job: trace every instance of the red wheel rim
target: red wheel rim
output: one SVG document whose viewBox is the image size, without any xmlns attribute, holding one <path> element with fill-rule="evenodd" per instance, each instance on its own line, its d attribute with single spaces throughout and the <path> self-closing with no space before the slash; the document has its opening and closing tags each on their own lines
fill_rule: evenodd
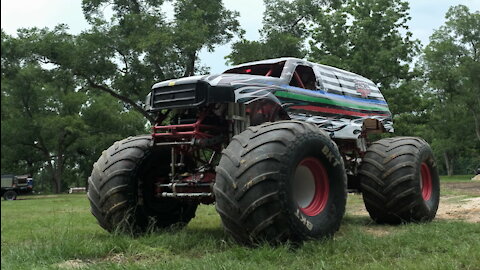
<svg viewBox="0 0 480 270">
<path fill-rule="evenodd" d="M 298 165 L 295 172 L 294 187 L 294 197 L 301 212 L 308 216 L 315 216 L 323 211 L 327 203 L 329 195 L 329 185 L 327 172 L 321 162 L 315 158 L 309 157 L 302 160 Z"/>
<path fill-rule="evenodd" d="M 427 201 L 431 198 L 432 192 L 432 179 L 430 169 L 428 165 L 425 162 L 421 164 L 421 180 L 420 182 L 421 186 L 422 196 L 425 201 Z"/>
</svg>

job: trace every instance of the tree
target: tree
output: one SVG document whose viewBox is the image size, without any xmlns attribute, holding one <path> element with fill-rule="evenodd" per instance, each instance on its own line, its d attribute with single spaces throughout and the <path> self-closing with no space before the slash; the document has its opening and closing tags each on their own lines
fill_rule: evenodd
<svg viewBox="0 0 480 270">
<path fill-rule="evenodd" d="M 306 57 L 311 61 L 338 67 L 366 76 L 382 87 L 387 98 L 394 94 L 391 89 L 397 88 L 400 83 L 404 83 L 419 75 L 419 72 L 411 72 L 409 64 L 419 51 L 419 41 L 411 38 L 412 34 L 408 30 L 408 3 L 400 0 L 361 0 L 327 1 L 299 0 L 292 1 L 282 0 L 265 1 L 266 9 L 264 16 L 264 25 L 261 31 L 262 37 L 260 41 L 254 41 L 242 40 L 233 44 L 231 54 L 227 57 L 228 61 L 234 64 L 248 61 L 285 56 L 289 56 L 302 58 Z M 414 90 L 407 88 L 408 83 L 402 89 L 408 90 L 412 95 Z M 400 112 L 407 111 L 402 109 L 399 105 Z"/>
<path fill-rule="evenodd" d="M 175 15 L 173 33 L 176 46 L 181 54 L 186 60 L 185 71 L 184 76 L 192 76 L 195 72 L 195 65 L 200 49 L 205 48 L 211 52 L 216 45 L 222 45 L 228 42 L 236 35 L 242 36 L 244 31 L 240 29 L 239 21 L 235 18 L 239 16 L 238 12 L 225 9 L 221 0 L 212 0 L 208 1 L 200 0 L 177 0 L 174 4 Z"/>
<path fill-rule="evenodd" d="M 283 57 L 293 57 L 304 58 L 308 52 L 305 46 L 305 41 L 308 37 L 308 27 L 311 21 L 313 11 L 331 3 L 335 3 L 338 1 L 327 1 L 297 0 L 292 1 L 284 0 L 278 0 L 270 1 L 264 0 L 265 10 L 263 21 L 263 27 L 260 31 L 261 37 L 260 41 L 250 41 L 245 39 L 235 42 L 232 46 L 232 52 L 226 58 L 229 63 L 236 64 L 263 59 Z"/>
<path fill-rule="evenodd" d="M 138 112 L 126 111 L 119 101 L 108 96 L 108 104 L 101 102 L 105 99 L 104 95 L 95 94 L 82 87 L 84 82 L 67 70 L 54 66 L 46 66 L 38 61 L 38 56 L 30 56 L 31 47 L 38 44 L 35 39 L 10 37 L 2 31 L 2 88 L 2 172 L 37 175 L 42 172 L 50 182 L 53 192 L 57 193 L 62 191 L 71 179 L 86 179 L 94 160 L 98 158 L 101 151 L 95 147 L 106 147 L 114 141 L 129 135 L 134 135 L 144 129 L 144 122 Z M 59 53 L 68 53 L 57 49 Z M 65 46 L 65 51 L 70 48 Z"/>
<path fill-rule="evenodd" d="M 407 23 L 410 18 L 408 14 L 408 3 L 400 0 L 347 0 L 342 4 L 333 8 L 320 9 L 314 16 L 315 26 L 312 31 L 311 52 L 309 56 L 311 60 L 345 69 L 362 75 L 372 80 L 384 89 L 395 88 L 400 80 L 408 80 L 412 78 L 409 65 L 414 57 L 418 52 L 419 40 L 412 40 L 412 34 L 409 30 Z"/>
<path fill-rule="evenodd" d="M 90 95 L 87 102 L 88 106 L 84 106 L 81 112 L 83 121 L 85 122 L 86 128 L 85 134 L 76 141 L 75 148 L 75 163 L 72 164 L 72 171 L 75 171 L 76 179 L 83 179 L 83 186 L 91 172 L 93 165 L 101 155 L 101 153 L 115 142 L 127 137 L 150 132 L 145 126 L 143 116 L 137 112 L 133 110 L 128 111 L 124 109 L 122 102 L 106 93 L 99 92 L 94 95 Z"/>
<path fill-rule="evenodd" d="M 396 87 L 383 92 L 388 93 L 388 102 L 390 111 L 393 113 L 395 133 L 396 136 L 413 136 L 422 137 L 431 142 L 432 137 L 426 131 L 432 119 L 432 110 L 435 104 L 435 96 L 426 86 L 427 82 L 424 78 L 420 77 L 409 80 L 404 80 Z M 421 73 L 419 68 L 417 72 Z"/>
<path fill-rule="evenodd" d="M 444 103 L 436 99 L 436 103 L 431 111 L 431 119 L 428 123 L 424 132 L 425 136 L 430 139 L 431 143 L 440 166 L 440 168 L 445 168 L 445 173 L 450 176 L 456 173 L 460 173 L 467 174 L 472 173 L 473 166 L 477 166 L 479 161 L 480 145 L 475 140 L 475 136 L 474 127 L 471 123 L 473 119 L 469 113 L 461 103 L 449 102 Z M 462 162 L 466 164 L 458 164 L 458 161 L 467 158 Z M 477 164 L 467 164 L 472 162 Z"/>
<path fill-rule="evenodd" d="M 234 43 L 232 46 L 232 51 L 227 57 L 226 55 L 227 62 L 234 65 L 247 62 L 256 61 L 264 59 L 284 57 L 291 57 L 304 58 L 307 52 L 304 48 L 303 39 L 295 37 L 287 33 L 274 33 L 259 41 L 251 41 L 244 39 Z"/>
<path fill-rule="evenodd" d="M 460 5 L 450 8 L 446 15 L 447 20 L 446 25 L 434 32 L 430 39 L 430 44 L 426 47 L 424 56 L 426 72 L 431 86 L 438 91 L 439 97 L 450 102 L 457 102 L 463 104 L 469 111 L 474 120 L 472 124 L 475 126 L 475 133 L 477 138 L 480 142 L 480 12 L 478 11 L 471 13 L 466 6 Z"/>
<path fill-rule="evenodd" d="M 225 44 L 235 36 L 242 34 L 237 18 L 240 14 L 226 9 L 220 0 L 207 1 L 193 0 L 181 0 L 173 1 L 174 11 L 174 22 L 168 23 L 162 13 L 161 7 L 164 1 L 158 0 L 145 0 L 131 1 L 83 0 L 83 7 L 85 15 L 93 26 L 92 32 L 105 36 L 106 41 L 113 44 L 98 44 L 102 46 L 112 47 L 113 53 L 108 54 L 103 58 L 111 63 L 119 62 L 124 65 L 116 69 L 110 78 L 94 83 L 99 89 L 104 90 L 131 105 L 152 122 L 152 118 L 136 105 L 141 105 L 144 97 L 154 82 L 184 76 L 190 76 L 200 69 L 196 65 L 198 53 L 202 48 L 206 48 L 210 51 L 217 45 Z M 105 6 L 111 4 L 114 14 L 109 23 L 103 18 L 102 10 Z M 108 80 L 113 82 L 109 87 L 105 87 Z M 94 36 L 93 43 L 100 37 Z"/>
<path fill-rule="evenodd" d="M 140 113 L 152 123 L 155 118 L 143 109 L 143 102 L 146 95 L 155 82 L 183 76 L 189 76 L 200 70 L 196 64 L 198 52 L 203 48 L 213 50 L 214 46 L 228 42 L 235 35 L 242 33 L 237 20 L 238 13 L 226 10 L 220 0 L 210 1 L 182 0 L 174 1 L 175 15 L 173 22 L 168 22 L 162 14 L 161 8 L 163 1 L 157 0 L 126 1 L 84 0 L 82 4 L 85 16 L 91 25 L 90 29 L 76 36 L 68 34 L 68 27 L 61 25 L 52 30 L 44 29 L 24 29 L 19 35 L 19 39 L 30 41 L 30 58 L 35 57 L 38 62 L 50 64 L 72 73 L 83 82 L 84 87 L 105 92 L 122 101 L 127 110 L 133 109 Z M 109 5 L 113 12 L 112 18 L 105 18 L 102 11 Z"/>
<path fill-rule="evenodd" d="M 448 175 L 453 174 L 455 161 L 463 157 L 480 162 L 480 50 L 480 15 L 478 11 L 471 13 L 467 7 L 461 5 L 451 7 L 446 14 L 446 24 L 436 31 L 430 38 L 430 42 L 424 51 L 423 62 L 429 84 L 436 96 L 435 102 L 434 119 L 430 124 L 430 128 L 435 131 L 434 142 L 435 148 L 443 159 Z"/>
<path fill-rule="evenodd" d="M 18 158 L 17 162 L 23 161 L 27 163 L 39 162 L 44 164 L 43 166 L 51 177 L 54 192 L 59 193 L 62 189 L 62 179 L 66 164 L 71 155 L 74 143 L 84 131 L 85 127 L 78 112 L 85 100 L 84 93 L 74 92 L 75 88 L 71 75 L 58 71 L 46 71 L 33 64 L 28 64 L 18 69 L 13 76 L 6 77 L 2 76 L 2 89 L 5 99 L 2 109 L 6 114 L 2 122 L 2 145 L 9 146 L 9 153 Z M 35 160 L 29 159 L 29 155 L 35 156 Z M 18 152 L 14 155 L 15 151 L 25 151 L 22 153 Z M 2 169 L 9 166 L 2 165 Z M 10 163 L 15 161 L 10 159 Z"/>
<path fill-rule="evenodd" d="M 1 145 L 1 166 L 2 174 L 6 173 L 23 174 L 27 173 L 34 175 L 41 166 L 42 160 L 42 156 L 37 152 L 32 153 L 30 147 L 24 144 L 17 144 L 12 142 L 12 139 L 25 138 L 33 129 L 29 128 L 24 131 L 17 129 L 13 130 L 9 127 L 14 127 L 25 122 L 19 117 L 21 114 L 18 110 L 22 104 L 35 97 L 25 96 L 21 103 L 16 104 L 12 103 L 12 94 L 10 90 L 11 84 L 7 79 L 17 75 L 19 68 L 20 62 L 17 56 L 21 54 L 23 48 L 2 30 L 1 33 L 1 89 Z M 19 91 L 25 91 L 24 88 Z"/>
</svg>

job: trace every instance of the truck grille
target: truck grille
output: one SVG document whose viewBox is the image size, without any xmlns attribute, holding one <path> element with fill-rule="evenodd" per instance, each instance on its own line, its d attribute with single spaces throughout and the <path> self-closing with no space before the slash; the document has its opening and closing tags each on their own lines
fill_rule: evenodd
<svg viewBox="0 0 480 270">
<path fill-rule="evenodd" d="M 153 89 L 152 97 L 153 99 L 152 106 L 152 110 L 166 109 L 173 108 L 184 108 L 193 107 L 197 106 L 201 104 L 205 101 L 205 91 L 202 91 L 204 87 L 199 83 L 194 84 L 188 84 L 169 86 Z"/>
</svg>

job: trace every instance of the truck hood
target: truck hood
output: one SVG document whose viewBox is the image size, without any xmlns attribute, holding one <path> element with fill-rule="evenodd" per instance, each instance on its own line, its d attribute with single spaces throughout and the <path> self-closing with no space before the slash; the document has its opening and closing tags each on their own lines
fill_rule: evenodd
<svg viewBox="0 0 480 270">
<path fill-rule="evenodd" d="M 168 86 L 188 84 L 193 84 L 202 81 L 206 82 L 212 86 L 230 86 L 246 84 L 253 85 L 280 85 L 285 82 L 281 78 L 260 76 L 256 75 L 240 74 L 218 74 L 214 75 L 206 75 L 194 76 L 168 80 L 156 83 L 152 87 L 152 89 Z"/>
</svg>

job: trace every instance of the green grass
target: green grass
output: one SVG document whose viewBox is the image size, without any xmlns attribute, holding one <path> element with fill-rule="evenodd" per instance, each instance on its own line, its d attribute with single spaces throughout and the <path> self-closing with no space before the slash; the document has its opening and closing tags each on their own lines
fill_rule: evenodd
<svg viewBox="0 0 480 270">
<path fill-rule="evenodd" d="M 26 197 L 22 200 L 1 202 L 1 269 L 263 269 L 432 269 L 480 269 L 480 224 L 436 220 L 432 223 L 395 226 L 376 225 L 365 215 L 360 215 L 353 210 L 362 206 L 361 195 L 350 195 L 347 208 L 348 212 L 344 219 L 340 230 L 333 239 L 307 242 L 299 248 L 294 248 L 288 245 L 277 247 L 263 246 L 256 248 L 250 248 L 239 246 L 224 235 L 219 217 L 212 206 L 200 206 L 197 216 L 185 229 L 174 232 L 158 232 L 136 238 L 123 235 L 112 235 L 101 229 L 94 218 L 89 212 L 89 206 L 85 195 L 70 195 Z"/>
<path fill-rule="evenodd" d="M 451 176 L 440 176 L 441 183 L 442 182 L 460 182 L 469 181 L 469 183 L 474 176 L 475 175 L 455 175 Z"/>
<path fill-rule="evenodd" d="M 455 196 L 475 197 L 479 195 L 478 186 L 474 189 L 475 188 L 468 188 L 472 185 L 475 185 L 476 182 L 471 180 L 473 177 L 473 175 L 456 175 L 452 176 L 440 176 L 441 187 L 441 191 L 442 195 Z M 463 189 L 457 186 L 466 185 Z M 458 188 L 451 188 L 455 186 Z"/>
</svg>

